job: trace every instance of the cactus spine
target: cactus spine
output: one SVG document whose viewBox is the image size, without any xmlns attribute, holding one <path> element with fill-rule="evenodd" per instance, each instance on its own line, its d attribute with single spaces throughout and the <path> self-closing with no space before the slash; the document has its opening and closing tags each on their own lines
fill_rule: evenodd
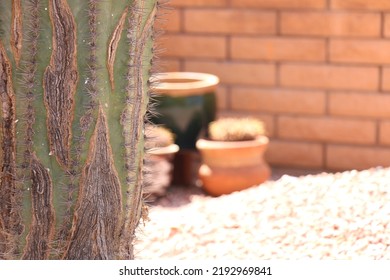
<svg viewBox="0 0 390 280">
<path fill-rule="evenodd" d="M 150 89 L 149 78 L 154 60 L 153 53 L 154 23 L 160 3 L 156 0 L 127 0 L 123 1 L 107 0 L 1 0 L 0 5 L 0 163 L 0 259 L 134 259 L 133 244 L 136 228 L 143 215 L 144 125 L 147 120 Z"/>
</svg>

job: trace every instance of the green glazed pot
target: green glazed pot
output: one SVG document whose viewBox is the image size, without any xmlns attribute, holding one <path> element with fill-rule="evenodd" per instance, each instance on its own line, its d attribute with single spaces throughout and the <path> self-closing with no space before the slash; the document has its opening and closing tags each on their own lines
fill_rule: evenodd
<svg viewBox="0 0 390 280">
<path fill-rule="evenodd" d="M 157 94 L 156 98 L 156 107 L 157 115 L 152 121 L 156 124 L 162 124 L 171 130 L 176 136 L 176 144 L 182 149 L 190 149 L 194 151 L 197 139 L 201 136 L 207 136 L 207 128 L 209 123 L 215 119 L 216 113 L 216 90 L 219 80 L 216 76 L 204 73 L 184 72 L 168 72 L 155 75 L 153 78 L 159 81 L 155 89 Z"/>
</svg>

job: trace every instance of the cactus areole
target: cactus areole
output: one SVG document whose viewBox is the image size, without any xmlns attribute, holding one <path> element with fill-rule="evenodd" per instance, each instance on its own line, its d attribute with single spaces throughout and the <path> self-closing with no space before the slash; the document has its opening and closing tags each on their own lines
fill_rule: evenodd
<svg viewBox="0 0 390 280">
<path fill-rule="evenodd" d="M 148 118 L 148 105 L 152 87 L 149 82 L 154 60 L 153 52 L 154 22 L 160 3 L 156 0 L 0 0 L 0 7 L 0 189 L 0 259 L 134 259 L 133 244 L 137 227 L 146 211 L 143 201 L 144 126 Z"/>
</svg>

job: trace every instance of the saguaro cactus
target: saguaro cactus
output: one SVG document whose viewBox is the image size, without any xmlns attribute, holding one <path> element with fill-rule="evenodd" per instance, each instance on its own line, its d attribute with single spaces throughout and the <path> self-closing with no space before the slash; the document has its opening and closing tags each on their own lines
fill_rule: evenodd
<svg viewBox="0 0 390 280">
<path fill-rule="evenodd" d="M 136 228 L 143 214 L 144 208 L 142 198 L 144 154 L 144 125 L 147 114 L 150 90 L 149 77 L 153 62 L 153 24 L 159 5 L 158 0 L 0 0 L 0 166 L 0 259 L 133 259 L 133 242 Z"/>
</svg>

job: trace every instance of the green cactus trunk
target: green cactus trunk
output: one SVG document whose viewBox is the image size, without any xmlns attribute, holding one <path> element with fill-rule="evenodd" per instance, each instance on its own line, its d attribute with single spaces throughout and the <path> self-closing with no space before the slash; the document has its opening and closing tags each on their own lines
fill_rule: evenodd
<svg viewBox="0 0 390 280">
<path fill-rule="evenodd" d="M 147 118 L 150 91 L 149 76 L 152 70 L 153 56 L 154 21 L 159 5 L 158 0 L 0 0 L 0 155 L 0 259 L 134 259 L 133 244 L 136 228 L 145 213 L 145 207 L 142 201 L 144 160 L 144 124 Z"/>
</svg>

